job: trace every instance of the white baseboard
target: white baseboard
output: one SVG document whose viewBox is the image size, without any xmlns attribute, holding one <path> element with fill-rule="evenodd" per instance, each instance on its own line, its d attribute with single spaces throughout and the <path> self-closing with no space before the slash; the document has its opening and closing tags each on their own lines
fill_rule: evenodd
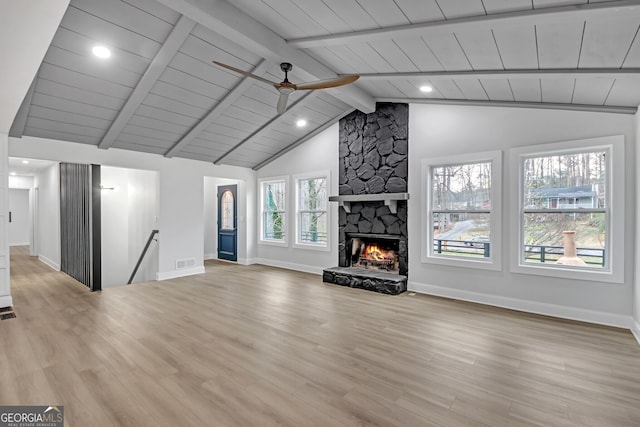
<svg viewBox="0 0 640 427">
<path fill-rule="evenodd" d="M 205 252 L 204 256 L 204 260 L 217 259 L 217 254 L 213 253 L 207 254 Z"/>
<path fill-rule="evenodd" d="M 39 260 L 56 271 L 60 271 L 61 268 L 59 264 L 42 255 L 39 255 L 38 258 Z"/>
<path fill-rule="evenodd" d="M 469 291 L 424 284 L 410 281 L 407 286 L 410 291 L 455 299 L 483 304 L 526 312 L 585 322 L 630 329 L 632 321 L 631 317 L 622 315 L 578 308 L 500 296 L 478 293 Z"/>
<path fill-rule="evenodd" d="M 281 268 L 303 272 L 308 273 L 322 275 L 323 267 L 312 266 L 294 263 L 279 261 L 272 260 L 259 258 L 251 259 L 251 264 L 261 264 L 269 266 Z"/>
<path fill-rule="evenodd" d="M 160 281 L 165 280 L 187 276 L 200 274 L 205 273 L 205 269 L 203 265 L 199 267 L 190 268 L 186 269 L 174 270 L 166 272 L 158 272 L 156 275 L 156 280 Z"/>
<path fill-rule="evenodd" d="M 256 259 L 252 258 L 238 258 L 237 261 L 238 264 L 244 265 L 248 265 L 257 264 Z"/>
<path fill-rule="evenodd" d="M 640 344 L 640 323 L 637 321 L 633 319 L 632 318 L 632 322 L 631 331 L 634 336 L 639 344 Z"/>
<path fill-rule="evenodd" d="M 9 307 L 13 306 L 12 298 L 11 295 L 6 295 L 4 296 L 0 296 L 0 308 Z"/>
</svg>

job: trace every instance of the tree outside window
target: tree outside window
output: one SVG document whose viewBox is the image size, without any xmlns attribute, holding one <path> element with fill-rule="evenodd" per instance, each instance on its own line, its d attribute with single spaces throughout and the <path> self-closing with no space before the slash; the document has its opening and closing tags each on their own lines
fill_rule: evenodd
<svg viewBox="0 0 640 427">
<path fill-rule="evenodd" d="M 306 178 L 297 180 L 298 208 L 297 243 L 327 246 L 327 202 L 328 198 L 327 193 L 327 177 L 315 177 L 313 178 Z"/>
<path fill-rule="evenodd" d="M 426 158 L 422 160 L 422 173 L 425 205 L 422 220 L 424 227 L 422 250 L 422 262 L 468 268 L 473 268 L 498 271 L 502 268 L 501 222 L 502 199 L 502 151 L 491 151 L 463 154 L 438 158 Z"/>
<path fill-rule="evenodd" d="M 286 184 L 283 179 L 282 181 L 275 181 L 263 182 L 262 186 L 263 200 L 263 240 L 284 241 L 286 236 Z"/>
<path fill-rule="evenodd" d="M 480 260 L 491 256 L 491 208 L 492 161 L 460 164 L 453 164 L 431 167 L 431 227 L 433 239 L 433 256 L 458 257 L 476 258 Z"/>
</svg>

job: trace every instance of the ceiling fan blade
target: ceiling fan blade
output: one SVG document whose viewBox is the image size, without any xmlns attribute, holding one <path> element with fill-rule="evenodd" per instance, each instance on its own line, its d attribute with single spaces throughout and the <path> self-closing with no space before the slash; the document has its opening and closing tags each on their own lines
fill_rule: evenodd
<svg viewBox="0 0 640 427">
<path fill-rule="evenodd" d="M 296 85 L 296 90 L 310 90 L 330 88 L 336 87 L 352 83 L 358 79 L 360 75 L 344 75 L 338 77 L 311 82 L 299 84 Z"/>
<path fill-rule="evenodd" d="M 289 99 L 289 92 L 285 91 L 281 91 L 280 94 L 280 98 L 278 98 L 278 105 L 275 109 L 279 112 L 277 113 L 280 114 L 284 113 L 287 109 L 287 102 Z"/>
<path fill-rule="evenodd" d="M 211 61 L 215 64 L 219 66 L 230 70 L 235 72 L 246 76 L 263 82 L 270 85 L 274 86 L 278 84 L 278 83 L 269 80 L 251 73 L 234 67 L 226 64 L 215 61 Z"/>
<path fill-rule="evenodd" d="M 279 99 L 277 105 L 277 113 L 279 114 L 283 114 L 286 110 L 289 93 L 288 91 L 282 91 L 281 90 Z"/>
</svg>

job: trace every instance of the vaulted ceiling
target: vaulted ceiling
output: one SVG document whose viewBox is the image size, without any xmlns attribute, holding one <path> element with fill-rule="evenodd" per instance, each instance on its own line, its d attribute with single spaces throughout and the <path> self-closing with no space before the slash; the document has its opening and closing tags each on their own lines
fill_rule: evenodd
<svg viewBox="0 0 640 427">
<path fill-rule="evenodd" d="M 419 102 L 571 109 L 633 114 L 640 103 L 640 0 L 233 0 L 72 0 L 11 128 L 11 137 L 27 135 L 93 145 L 106 149 L 113 147 L 258 169 L 356 109 L 370 113 L 378 102 Z M 295 66 L 289 77 L 294 84 L 345 74 L 358 74 L 362 77 L 354 84 L 333 89 L 294 92 L 284 115 L 276 114 L 277 90 L 265 84 L 213 65 L 214 59 L 278 82 L 284 78 L 278 63 L 291 62 Z M 113 53 L 109 59 L 98 59 L 90 52 L 96 44 L 107 45 Z M 308 121 L 305 127 L 295 126 L 299 118 Z M 434 89 L 426 94 L 418 88 L 427 85 Z"/>
</svg>

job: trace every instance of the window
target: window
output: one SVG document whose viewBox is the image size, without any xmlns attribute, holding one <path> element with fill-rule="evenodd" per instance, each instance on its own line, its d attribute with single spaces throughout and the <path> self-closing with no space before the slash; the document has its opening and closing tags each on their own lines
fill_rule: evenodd
<svg viewBox="0 0 640 427">
<path fill-rule="evenodd" d="M 523 157 L 523 208 L 522 231 L 524 245 L 523 250 L 523 262 L 528 263 L 555 263 L 594 268 L 605 268 L 606 261 L 607 185 L 607 149 L 599 149 L 595 151 L 572 152 L 558 153 L 550 155 Z"/>
<path fill-rule="evenodd" d="M 423 247 L 423 261 L 452 265 L 492 269 L 500 269 L 500 204 L 501 152 L 489 152 L 442 159 L 428 159 L 423 162 L 423 181 L 426 188 L 426 198 L 427 204 L 423 221 L 426 227 L 425 240 Z"/>
<path fill-rule="evenodd" d="M 296 227 L 296 244 L 308 247 L 313 247 L 328 248 L 328 220 L 327 205 L 328 199 L 327 188 L 328 174 L 309 177 L 298 177 L 296 180 L 296 194 L 297 204 Z"/>
<path fill-rule="evenodd" d="M 221 198 L 222 210 L 222 219 L 221 228 L 226 230 L 235 229 L 234 220 L 235 215 L 234 210 L 234 198 L 233 193 L 229 190 L 225 190 Z"/>
<path fill-rule="evenodd" d="M 285 245 L 287 236 L 286 199 L 287 184 L 285 179 L 268 180 L 261 181 L 261 205 L 262 207 L 261 242 Z"/>
<path fill-rule="evenodd" d="M 623 187 L 624 175 L 617 179 L 621 172 L 613 173 L 614 144 L 602 144 L 615 141 L 615 137 L 567 142 L 520 149 L 515 151 L 513 162 L 518 168 L 518 192 L 515 198 L 518 204 L 518 221 L 515 236 L 520 236 L 514 270 L 579 279 L 618 281 L 617 274 L 613 277 L 614 270 L 613 243 L 618 240 L 612 226 L 614 207 L 620 224 L 624 224 Z M 622 263 L 625 255 L 621 254 L 617 262 Z M 623 244 L 623 237 L 619 237 L 619 244 Z M 603 278 L 602 274 L 609 274 L 610 278 Z M 624 169 L 623 159 L 620 164 L 620 169 Z"/>
</svg>

